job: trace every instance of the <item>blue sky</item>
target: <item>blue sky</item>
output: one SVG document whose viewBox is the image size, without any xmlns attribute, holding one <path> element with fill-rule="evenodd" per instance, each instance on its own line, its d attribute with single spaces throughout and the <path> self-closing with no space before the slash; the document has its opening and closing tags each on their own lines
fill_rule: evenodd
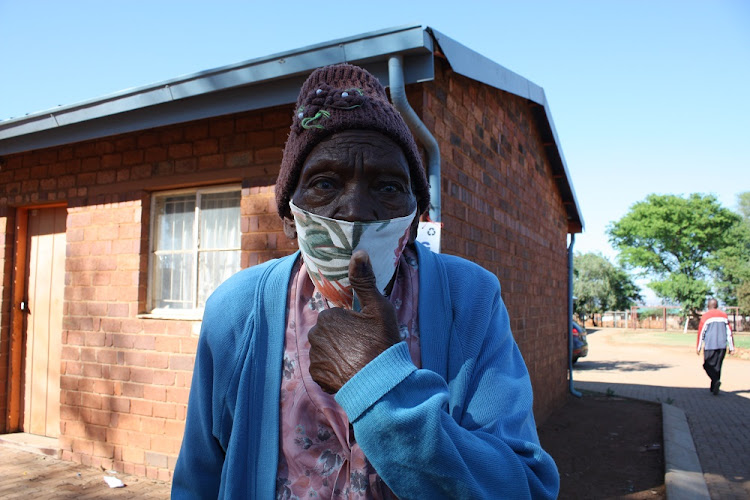
<svg viewBox="0 0 750 500">
<path fill-rule="evenodd" d="M 576 241 L 577 251 L 599 251 L 613 260 L 616 255 L 607 242 L 605 227 L 650 193 L 714 193 L 727 208 L 736 209 L 736 194 L 750 190 L 750 124 L 750 2 L 713 0 L 507 1 L 411 1 L 351 2 L 139 0 L 82 1 L 0 0 L 0 120 L 19 116 L 266 55 L 365 32 L 408 24 L 431 26 L 544 88 L 587 229 Z"/>
</svg>

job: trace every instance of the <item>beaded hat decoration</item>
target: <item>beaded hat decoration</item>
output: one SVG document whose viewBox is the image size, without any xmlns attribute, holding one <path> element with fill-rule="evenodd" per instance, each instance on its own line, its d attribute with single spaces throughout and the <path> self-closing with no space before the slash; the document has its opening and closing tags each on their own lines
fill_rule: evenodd
<svg viewBox="0 0 750 500">
<path fill-rule="evenodd" d="M 374 76 L 360 67 L 348 64 L 338 64 L 317 69 L 308 78 L 302 86 L 295 108 L 292 125 L 285 147 L 276 186 L 276 200 L 278 213 L 282 217 L 292 218 L 289 206 L 289 201 L 296 188 L 305 159 L 317 144 L 337 132 L 354 129 L 378 131 L 388 137 L 401 147 L 409 165 L 412 188 L 416 198 L 418 213 L 424 212 L 429 207 L 429 187 L 420 155 L 412 135 L 401 115 L 389 101 L 384 88 Z"/>
</svg>

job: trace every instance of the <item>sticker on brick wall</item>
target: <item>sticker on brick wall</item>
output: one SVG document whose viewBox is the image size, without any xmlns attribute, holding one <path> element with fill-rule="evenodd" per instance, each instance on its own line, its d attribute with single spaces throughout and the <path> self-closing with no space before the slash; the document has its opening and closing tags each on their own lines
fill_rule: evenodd
<svg viewBox="0 0 750 500">
<path fill-rule="evenodd" d="M 440 253 L 440 237 L 442 224 L 439 222 L 420 222 L 418 228 L 417 236 L 416 240 L 424 245 L 435 253 Z"/>
</svg>

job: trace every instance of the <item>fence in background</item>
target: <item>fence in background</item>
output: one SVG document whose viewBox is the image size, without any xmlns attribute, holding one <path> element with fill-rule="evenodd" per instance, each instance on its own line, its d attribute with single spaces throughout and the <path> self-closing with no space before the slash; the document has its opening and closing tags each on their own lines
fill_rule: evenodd
<svg viewBox="0 0 750 500">
<path fill-rule="evenodd" d="M 638 329 L 677 330 L 696 330 L 698 325 L 694 324 L 681 314 L 681 309 L 677 306 L 638 306 L 625 311 L 609 311 L 595 314 L 584 322 L 586 327 L 608 327 Z M 750 332 L 750 316 L 740 315 L 737 307 L 727 307 L 723 309 L 727 313 L 733 332 Z"/>
</svg>

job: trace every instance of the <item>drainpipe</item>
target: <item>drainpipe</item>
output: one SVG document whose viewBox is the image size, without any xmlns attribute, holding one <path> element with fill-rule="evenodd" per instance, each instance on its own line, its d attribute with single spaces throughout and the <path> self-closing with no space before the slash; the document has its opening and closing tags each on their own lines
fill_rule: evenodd
<svg viewBox="0 0 750 500">
<path fill-rule="evenodd" d="M 391 99 L 394 106 L 401 114 L 408 125 L 414 133 L 418 141 L 425 147 L 428 164 L 427 169 L 431 202 L 429 210 L 430 219 L 434 222 L 441 222 L 440 153 L 437 141 L 409 104 L 406 95 L 403 67 L 403 57 L 399 55 L 394 55 L 389 58 L 388 66 L 389 70 L 389 83 Z"/>
<path fill-rule="evenodd" d="M 572 327 L 573 305 L 573 250 L 575 239 L 575 234 L 571 233 L 570 245 L 568 247 L 568 312 L 567 316 L 568 320 L 568 359 L 569 381 L 569 392 L 573 395 L 580 398 L 583 395 L 575 389 L 573 383 L 573 365 L 572 361 L 573 343 Z"/>
</svg>

